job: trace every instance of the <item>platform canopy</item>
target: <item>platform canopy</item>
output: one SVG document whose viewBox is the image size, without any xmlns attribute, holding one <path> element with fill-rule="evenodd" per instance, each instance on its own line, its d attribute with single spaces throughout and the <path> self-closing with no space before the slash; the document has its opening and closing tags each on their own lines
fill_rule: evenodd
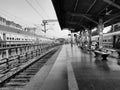
<svg viewBox="0 0 120 90">
<path fill-rule="evenodd" d="M 85 29 L 86 28 L 93 29 L 91 28 L 97 27 L 100 19 L 104 20 L 103 21 L 103 23 L 105 27 L 116 23 L 119 22 L 120 22 L 120 0 L 52 0 L 52 2 L 54 6 L 58 19 L 58 20 L 60 24 L 61 29 L 68 28 L 71 30 L 74 30 L 74 32 L 80 31 Z"/>
</svg>

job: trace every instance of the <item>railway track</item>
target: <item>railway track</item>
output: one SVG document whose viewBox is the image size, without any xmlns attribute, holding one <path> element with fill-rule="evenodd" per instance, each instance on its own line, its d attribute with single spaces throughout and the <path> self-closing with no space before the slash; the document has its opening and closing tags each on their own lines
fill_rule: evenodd
<svg viewBox="0 0 120 90">
<path fill-rule="evenodd" d="M 22 70 L 14 75 L 3 82 L 2 82 L 0 86 L 0 90 L 15 90 L 21 88 L 23 88 L 31 79 L 40 69 L 48 60 L 57 50 L 55 50 L 57 49 L 53 50 L 47 54 L 46 55 L 35 62 L 28 66 L 23 70 Z"/>
</svg>

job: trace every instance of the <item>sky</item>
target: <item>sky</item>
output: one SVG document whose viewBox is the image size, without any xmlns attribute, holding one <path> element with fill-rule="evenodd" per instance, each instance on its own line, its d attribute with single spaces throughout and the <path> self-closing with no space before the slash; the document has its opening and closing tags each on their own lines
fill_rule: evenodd
<svg viewBox="0 0 120 90">
<path fill-rule="evenodd" d="M 7 19 L 7 20 L 14 21 L 14 22 L 19 24 L 23 26 L 28 26 L 30 27 L 37 26 L 41 28 L 44 28 L 40 25 L 42 24 L 42 20 L 51 19 L 57 19 L 56 14 L 53 7 L 51 0 L 0 0 L 0 16 L 1 16 Z M 61 31 L 60 27 L 58 22 L 49 22 L 47 26 L 48 30 L 46 34 L 47 36 L 54 37 L 68 37 L 68 35 L 69 31 L 65 30 L 63 30 Z M 36 31 L 36 33 L 41 33 L 41 31 Z"/>
</svg>

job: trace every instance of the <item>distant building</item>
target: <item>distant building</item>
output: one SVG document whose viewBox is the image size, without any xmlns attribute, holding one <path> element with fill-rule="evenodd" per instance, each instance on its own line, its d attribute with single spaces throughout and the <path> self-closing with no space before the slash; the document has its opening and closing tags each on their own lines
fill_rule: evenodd
<svg viewBox="0 0 120 90">
<path fill-rule="evenodd" d="M 0 24 L 2 25 L 6 25 L 6 19 L 2 17 L 0 17 Z"/>
<path fill-rule="evenodd" d="M 22 26 L 18 24 L 15 23 L 15 22 L 4 19 L 6 18 L 0 17 L 0 25 L 8 26 L 9 27 L 17 29 L 22 30 Z"/>
<path fill-rule="evenodd" d="M 25 31 L 33 33 L 35 33 L 36 29 L 35 27 L 25 27 L 24 30 Z"/>
</svg>

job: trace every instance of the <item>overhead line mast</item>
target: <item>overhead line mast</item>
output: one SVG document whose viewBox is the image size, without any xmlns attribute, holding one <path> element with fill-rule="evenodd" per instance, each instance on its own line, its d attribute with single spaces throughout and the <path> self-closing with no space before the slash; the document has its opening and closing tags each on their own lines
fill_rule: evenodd
<svg viewBox="0 0 120 90">
<path fill-rule="evenodd" d="M 46 34 L 47 29 L 46 28 L 47 23 L 50 22 L 58 22 L 58 20 L 56 19 L 49 19 L 47 20 L 43 20 L 42 23 L 43 23 L 42 26 L 44 26 L 44 30 L 41 31 L 44 31 Z"/>
</svg>

